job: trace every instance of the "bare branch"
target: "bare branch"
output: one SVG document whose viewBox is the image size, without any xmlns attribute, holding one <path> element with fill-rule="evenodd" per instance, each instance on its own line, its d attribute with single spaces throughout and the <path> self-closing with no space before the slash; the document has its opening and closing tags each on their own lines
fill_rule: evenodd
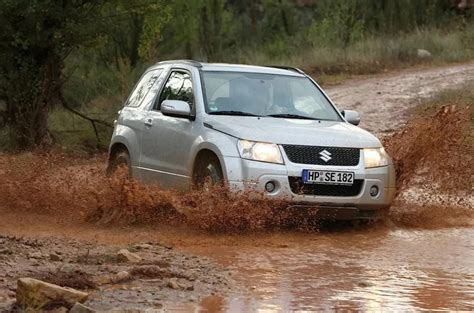
<svg viewBox="0 0 474 313">
<path fill-rule="evenodd" d="M 99 124 L 110 128 L 113 128 L 113 125 L 111 123 L 101 120 L 93 118 L 90 117 L 70 107 L 63 97 L 61 96 L 60 102 L 61 101 L 63 107 L 73 113 L 81 117 L 82 118 L 87 120 L 93 123 Z"/>
<path fill-rule="evenodd" d="M 93 118 L 90 117 L 70 107 L 67 102 L 61 94 L 60 98 L 60 102 L 61 102 L 63 107 L 74 114 L 77 115 L 82 118 L 91 122 L 97 141 L 98 144 L 100 144 L 100 138 L 99 133 L 97 128 L 97 124 L 99 124 L 113 129 L 113 125 L 111 123 L 101 120 Z"/>
</svg>

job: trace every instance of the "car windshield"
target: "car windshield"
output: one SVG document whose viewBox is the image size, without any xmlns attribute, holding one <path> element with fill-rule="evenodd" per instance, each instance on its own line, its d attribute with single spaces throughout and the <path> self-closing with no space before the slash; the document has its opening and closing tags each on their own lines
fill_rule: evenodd
<svg viewBox="0 0 474 313">
<path fill-rule="evenodd" d="M 304 77 L 256 73 L 209 71 L 202 71 L 206 109 L 207 114 L 223 115 L 262 116 L 274 118 L 308 119 L 340 121 L 340 117 L 324 95 L 310 79 Z"/>
</svg>

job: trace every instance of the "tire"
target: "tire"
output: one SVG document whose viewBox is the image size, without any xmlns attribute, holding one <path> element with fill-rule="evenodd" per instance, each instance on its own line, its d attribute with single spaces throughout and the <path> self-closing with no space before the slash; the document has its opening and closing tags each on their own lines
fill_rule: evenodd
<svg viewBox="0 0 474 313">
<path fill-rule="evenodd" d="M 194 184 L 197 189 L 209 189 L 211 186 L 222 185 L 224 184 L 224 179 L 221 167 L 219 161 L 215 158 L 207 158 L 200 160 L 196 167 L 194 175 Z"/>
<path fill-rule="evenodd" d="M 107 169 L 107 176 L 111 176 L 115 174 L 119 168 L 124 167 L 127 169 L 126 176 L 128 179 L 132 177 L 131 166 L 131 162 L 130 157 L 127 151 L 121 151 L 117 153 L 114 156 L 109 159 L 109 163 Z"/>
</svg>

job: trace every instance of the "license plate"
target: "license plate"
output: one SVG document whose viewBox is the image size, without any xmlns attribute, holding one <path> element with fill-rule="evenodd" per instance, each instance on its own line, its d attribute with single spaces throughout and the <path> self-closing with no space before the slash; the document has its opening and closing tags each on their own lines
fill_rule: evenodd
<svg viewBox="0 0 474 313">
<path fill-rule="evenodd" d="M 354 172 L 329 171 L 311 170 L 303 170 L 302 179 L 303 177 L 303 183 L 308 184 L 319 184 L 342 185 L 352 185 L 354 181 L 354 176 L 355 176 Z"/>
</svg>

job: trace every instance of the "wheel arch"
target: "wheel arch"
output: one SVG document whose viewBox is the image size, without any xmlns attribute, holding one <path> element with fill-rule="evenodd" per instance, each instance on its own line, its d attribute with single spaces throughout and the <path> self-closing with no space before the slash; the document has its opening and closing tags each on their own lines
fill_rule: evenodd
<svg viewBox="0 0 474 313">
<path fill-rule="evenodd" d="M 218 159 L 222 172 L 224 180 L 229 180 L 228 170 L 226 162 L 226 157 L 240 157 L 237 148 L 237 138 L 212 130 L 208 130 L 206 127 L 207 132 L 198 138 L 193 145 L 192 151 L 192 155 L 189 160 L 188 167 L 188 172 L 190 177 L 193 177 L 195 166 L 197 164 L 198 156 L 202 156 L 201 153 L 213 153 Z"/>
<path fill-rule="evenodd" d="M 223 161 L 223 156 L 218 153 L 211 148 L 207 147 L 204 147 L 197 152 L 194 158 L 191 174 L 192 180 L 194 181 L 197 168 L 201 163 L 204 160 L 214 160 L 218 162 L 222 173 L 225 180 L 227 177 L 225 169 L 225 165 Z"/>
<path fill-rule="evenodd" d="M 116 142 L 112 144 L 109 149 L 108 160 L 109 162 L 115 158 L 115 156 L 121 152 L 127 152 L 130 156 L 130 152 L 127 146 L 122 142 Z"/>
</svg>

